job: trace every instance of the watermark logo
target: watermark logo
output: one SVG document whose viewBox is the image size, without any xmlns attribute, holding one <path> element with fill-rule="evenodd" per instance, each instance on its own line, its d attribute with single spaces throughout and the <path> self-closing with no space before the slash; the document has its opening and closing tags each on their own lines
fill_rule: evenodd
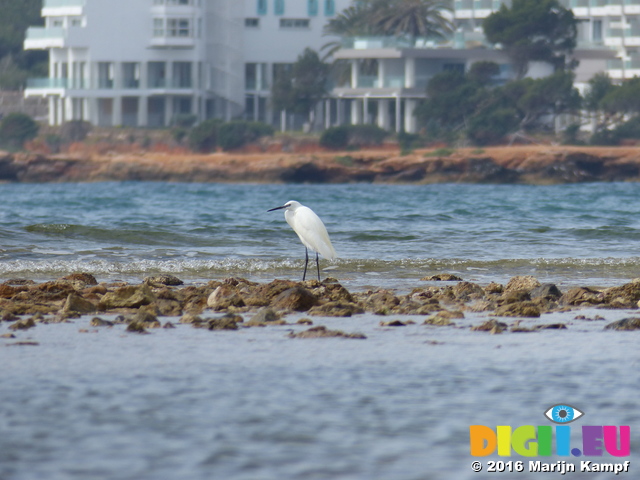
<svg viewBox="0 0 640 480">
<path fill-rule="evenodd" d="M 523 457 L 548 457 L 554 455 L 562 457 L 602 457 L 606 455 L 614 457 L 630 457 L 630 426 L 600 425 L 585 425 L 580 428 L 574 427 L 581 435 L 581 441 L 576 442 L 576 434 L 572 445 L 572 426 L 566 425 L 584 417 L 584 412 L 576 407 L 566 404 L 555 404 L 544 411 L 544 417 L 557 425 L 523 425 L 516 428 L 504 425 L 493 427 L 482 425 L 470 425 L 470 454 L 475 457 L 483 457 L 496 454 L 501 457 L 510 457 L 514 454 Z M 627 472 L 631 462 L 615 463 L 595 463 L 590 460 L 580 461 L 579 467 L 581 472 L 600 471 L 609 471 L 614 473 Z M 575 471 L 576 465 L 563 460 L 547 464 L 541 461 L 529 461 L 529 472 L 539 471 L 564 473 Z M 524 471 L 524 463 L 520 461 L 487 462 L 487 471 Z M 482 471 L 482 462 L 474 461 L 471 466 L 474 471 Z M 500 470 L 500 466 L 508 468 Z"/>
</svg>

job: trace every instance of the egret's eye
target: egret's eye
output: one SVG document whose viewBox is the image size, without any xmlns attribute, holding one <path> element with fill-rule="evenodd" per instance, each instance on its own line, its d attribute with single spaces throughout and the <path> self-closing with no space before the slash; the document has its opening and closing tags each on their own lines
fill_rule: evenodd
<svg viewBox="0 0 640 480">
<path fill-rule="evenodd" d="M 547 410 L 544 414 L 548 419 L 555 423 L 564 424 L 572 422 L 576 420 L 584 414 L 583 412 L 576 408 L 568 405 L 559 404 L 551 407 Z"/>
</svg>

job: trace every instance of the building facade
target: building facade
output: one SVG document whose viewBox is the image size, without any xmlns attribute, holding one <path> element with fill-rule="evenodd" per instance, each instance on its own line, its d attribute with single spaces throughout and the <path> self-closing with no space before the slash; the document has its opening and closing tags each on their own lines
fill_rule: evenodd
<svg viewBox="0 0 640 480">
<path fill-rule="evenodd" d="M 322 29 L 327 19 L 348 6 L 348 0 L 44 0 L 42 11 L 46 26 L 28 28 L 24 48 L 49 50 L 49 77 L 28 80 L 25 96 L 45 96 L 49 103 L 49 124 L 56 125 L 71 120 L 86 120 L 101 126 L 137 126 L 160 127 L 171 125 L 179 115 L 193 115 L 199 120 L 215 117 L 229 120 L 243 115 L 246 110 L 251 118 L 267 120 L 270 116 L 267 98 L 274 72 L 293 63 L 306 46 L 318 50 L 328 40 L 322 37 Z"/>
<path fill-rule="evenodd" d="M 181 115 L 195 116 L 199 121 L 213 117 L 227 119 L 242 117 L 282 125 L 292 125 L 283 112 L 274 112 L 269 101 L 271 87 L 276 76 L 287 70 L 307 46 L 317 51 L 332 39 L 321 35 L 327 21 L 353 3 L 349 0 L 43 0 L 44 27 L 28 28 L 24 48 L 49 50 L 49 77 L 29 80 L 24 95 L 46 97 L 49 105 L 49 124 L 56 125 L 71 120 L 87 120 L 96 125 L 165 127 L 171 125 Z M 487 46 L 482 33 L 482 20 L 512 0 L 453 0 L 456 35 L 445 45 L 390 45 L 388 39 L 357 39 L 336 55 L 351 64 L 348 81 L 335 87 L 316 118 L 325 126 L 343 123 L 374 122 L 387 128 L 412 131 L 415 127 L 411 111 L 424 94 L 425 81 L 439 69 L 467 68 L 476 60 L 495 59 L 501 64 L 503 79 L 510 74 L 505 56 Z M 579 31 L 582 61 L 577 80 L 582 85 L 597 72 L 605 70 L 616 80 L 640 75 L 640 0 L 560 0 L 580 18 Z M 609 55 L 597 54 L 608 47 Z"/>
</svg>

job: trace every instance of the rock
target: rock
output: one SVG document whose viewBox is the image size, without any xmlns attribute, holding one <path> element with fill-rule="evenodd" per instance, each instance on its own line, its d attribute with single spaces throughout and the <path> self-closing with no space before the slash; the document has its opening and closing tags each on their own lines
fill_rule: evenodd
<svg viewBox="0 0 640 480">
<path fill-rule="evenodd" d="M 17 278 L 13 278 L 15 279 L 9 279 L 4 282 L 3 281 L 3 285 L 22 286 L 27 286 L 34 285 L 37 283 L 32 280 L 28 279 Z"/>
<path fill-rule="evenodd" d="M 495 282 L 492 282 L 486 286 L 484 290 L 485 290 L 486 294 L 502 294 L 504 291 L 504 286 Z"/>
<path fill-rule="evenodd" d="M 280 317 L 272 308 L 268 307 L 261 307 L 251 319 L 251 323 L 265 323 L 274 322 L 280 319 Z"/>
<path fill-rule="evenodd" d="M 400 299 L 391 292 L 386 290 L 382 290 L 374 293 L 366 297 L 364 300 L 365 309 L 379 315 L 386 315 L 392 312 L 400 303 Z"/>
<path fill-rule="evenodd" d="M 426 319 L 423 323 L 424 325 L 445 326 L 454 326 L 455 324 L 451 319 L 464 319 L 464 314 L 459 311 L 449 311 L 443 310 L 433 315 Z"/>
<path fill-rule="evenodd" d="M 0 286 L 0 298 L 6 298 L 8 299 L 21 292 L 26 291 L 29 289 L 26 287 L 16 287 L 9 285 L 3 284 L 1 285 Z"/>
<path fill-rule="evenodd" d="M 608 288 L 603 291 L 604 302 L 611 308 L 619 308 L 624 309 L 637 308 L 640 297 L 640 282 L 633 281 L 635 282 L 628 283 L 621 286 Z"/>
<path fill-rule="evenodd" d="M 603 293 L 594 289 L 586 287 L 579 287 L 570 289 L 560 298 L 559 302 L 564 305 L 586 306 L 587 305 L 598 305 L 604 303 L 604 297 Z"/>
<path fill-rule="evenodd" d="M 28 318 L 28 319 L 17 321 L 9 326 L 8 328 L 15 331 L 18 330 L 24 330 L 32 328 L 36 326 L 36 324 L 33 318 Z"/>
<path fill-rule="evenodd" d="M 104 320 L 98 317 L 95 317 L 90 321 L 90 325 L 94 327 L 105 326 L 106 326 L 110 327 L 114 325 L 114 322 Z"/>
<path fill-rule="evenodd" d="M 3 333 L 5 334 L 0 334 L 0 338 L 9 339 L 16 338 L 14 334 L 10 333 Z"/>
<path fill-rule="evenodd" d="M 297 319 L 296 324 L 307 325 L 313 325 L 313 321 L 311 319 L 307 318 L 302 318 L 298 320 Z"/>
<path fill-rule="evenodd" d="M 79 295 L 75 293 L 70 293 L 67 298 L 65 303 L 61 311 L 61 314 L 68 313 L 72 312 L 80 315 L 85 314 L 96 312 L 97 308 L 91 301 L 85 299 Z"/>
<path fill-rule="evenodd" d="M 57 280 L 67 281 L 73 284 L 81 289 L 87 287 L 87 286 L 98 285 L 96 278 L 92 275 L 88 273 L 75 273 L 62 277 Z"/>
<path fill-rule="evenodd" d="M 146 328 L 160 328 L 161 325 L 156 316 L 150 309 L 142 307 L 138 311 L 133 318 L 132 323 L 137 323 L 141 325 Z"/>
<path fill-rule="evenodd" d="M 146 277 L 143 279 L 143 283 L 153 287 L 170 286 L 176 286 L 183 285 L 184 282 L 178 278 L 172 275 L 166 274 Z"/>
<path fill-rule="evenodd" d="M 511 291 L 505 291 L 496 301 L 499 306 L 504 305 L 521 302 L 532 300 L 530 294 L 525 290 L 513 290 Z"/>
<path fill-rule="evenodd" d="M 4 321 L 14 321 L 19 320 L 19 317 L 13 313 L 9 311 L 2 311 L 1 314 L 1 320 Z"/>
<path fill-rule="evenodd" d="M 485 290 L 478 285 L 474 283 L 468 282 L 460 282 L 454 286 L 453 286 L 452 290 L 455 297 L 458 301 L 466 303 L 472 300 L 476 300 L 481 299 L 485 297 Z"/>
<path fill-rule="evenodd" d="M 470 329 L 473 331 L 487 331 L 493 334 L 498 334 L 503 332 L 507 327 L 507 323 L 500 322 L 494 319 L 491 319 L 486 321 L 479 325 L 475 326 Z"/>
<path fill-rule="evenodd" d="M 249 306 L 267 306 L 271 305 L 274 299 L 285 291 L 299 285 L 297 283 L 287 280 L 275 280 L 267 284 L 260 285 L 250 291 L 248 295 L 245 296 L 245 304 Z"/>
<path fill-rule="evenodd" d="M 455 275 L 446 273 L 442 273 L 444 274 L 438 274 L 430 276 L 426 276 L 420 279 L 422 281 L 463 281 L 463 279 Z"/>
<path fill-rule="evenodd" d="M 529 292 L 535 288 L 540 286 L 540 282 L 536 278 L 532 276 L 515 276 L 509 280 L 505 288 L 505 292 L 517 290 L 524 290 Z"/>
<path fill-rule="evenodd" d="M 324 326 L 315 326 L 317 327 L 312 327 L 307 330 L 297 333 L 292 332 L 287 335 L 291 338 L 327 338 L 338 337 L 354 339 L 364 339 L 368 338 L 363 334 L 359 333 L 347 333 L 337 330 L 329 330 Z"/>
<path fill-rule="evenodd" d="M 168 321 L 162 326 L 162 328 L 167 329 L 172 329 L 176 328 L 174 324 L 172 322 Z"/>
<path fill-rule="evenodd" d="M 146 334 L 150 332 L 147 332 L 144 326 L 141 322 L 135 322 L 136 321 L 129 323 L 129 324 L 126 329 L 127 332 L 131 332 L 135 333 Z"/>
<path fill-rule="evenodd" d="M 406 326 L 409 324 L 400 320 L 393 320 L 391 321 L 383 321 L 379 322 L 379 325 L 383 327 L 399 327 Z"/>
<path fill-rule="evenodd" d="M 603 328 L 606 330 L 631 331 L 640 329 L 640 318 L 634 317 L 629 318 L 625 318 L 608 324 Z"/>
<path fill-rule="evenodd" d="M 200 316 L 191 314 L 185 314 L 180 318 L 179 322 L 183 324 L 191 324 L 202 323 L 205 321 Z"/>
<path fill-rule="evenodd" d="M 548 300 L 558 300 L 562 295 L 562 293 L 555 284 L 545 283 L 531 290 L 530 295 L 531 298 L 536 298 L 541 297 Z"/>
<path fill-rule="evenodd" d="M 495 312 L 495 316 L 512 317 L 527 317 L 531 318 L 540 317 L 541 313 L 539 307 L 531 301 L 523 301 L 504 305 L 497 308 Z"/>
<path fill-rule="evenodd" d="M 183 310 L 180 302 L 175 300 L 163 299 L 159 298 L 152 304 L 155 306 L 159 316 L 166 316 L 177 317 L 182 315 Z"/>
<path fill-rule="evenodd" d="M 354 303 L 342 302 L 327 302 L 327 303 L 311 308 L 308 312 L 309 315 L 314 316 L 339 317 L 349 317 L 355 314 L 359 314 L 364 313 L 364 310 L 358 305 Z"/>
<path fill-rule="evenodd" d="M 215 311 L 227 310 L 231 307 L 243 307 L 245 303 L 242 297 L 239 294 L 236 286 L 224 284 L 217 287 L 210 295 L 207 300 L 207 305 Z"/>
<path fill-rule="evenodd" d="M 147 285 L 141 285 L 137 286 L 127 286 L 118 288 L 111 292 L 109 292 L 103 296 L 98 305 L 101 310 L 108 310 L 118 308 L 138 308 L 142 306 L 147 305 L 155 301 L 156 297 Z"/>
<path fill-rule="evenodd" d="M 275 298 L 272 304 L 273 308 L 280 310 L 307 311 L 317 304 L 317 299 L 310 291 L 305 288 L 300 286 L 294 287 L 284 291 Z"/>
<path fill-rule="evenodd" d="M 559 329 L 567 329 L 566 324 L 562 323 L 555 323 L 551 324 L 543 324 L 534 326 L 535 331 L 536 330 L 553 329 L 561 330 Z"/>
<path fill-rule="evenodd" d="M 237 316 L 232 314 L 228 314 L 218 318 L 214 318 L 207 320 L 206 325 L 209 330 L 238 330 L 238 325 Z M 241 322 L 243 317 L 240 317 Z"/>
</svg>

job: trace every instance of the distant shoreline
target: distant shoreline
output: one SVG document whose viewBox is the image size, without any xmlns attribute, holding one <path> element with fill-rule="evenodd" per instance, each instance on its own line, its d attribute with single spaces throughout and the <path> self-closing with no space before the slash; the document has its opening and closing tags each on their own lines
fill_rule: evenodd
<svg viewBox="0 0 640 480">
<path fill-rule="evenodd" d="M 420 149 L 403 155 L 396 149 L 365 150 L 336 152 L 319 151 L 315 153 L 250 153 L 228 152 L 211 154 L 165 153 L 146 152 L 101 154 L 66 154 L 48 155 L 33 153 L 12 153 L 0 152 L 0 182 L 51 183 L 56 182 L 143 181 L 248 183 L 365 183 L 415 184 L 452 183 L 528 184 L 537 185 L 623 181 L 640 182 L 640 147 L 604 147 L 548 146 L 529 146 L 446 149 Z"/>
</svg>

